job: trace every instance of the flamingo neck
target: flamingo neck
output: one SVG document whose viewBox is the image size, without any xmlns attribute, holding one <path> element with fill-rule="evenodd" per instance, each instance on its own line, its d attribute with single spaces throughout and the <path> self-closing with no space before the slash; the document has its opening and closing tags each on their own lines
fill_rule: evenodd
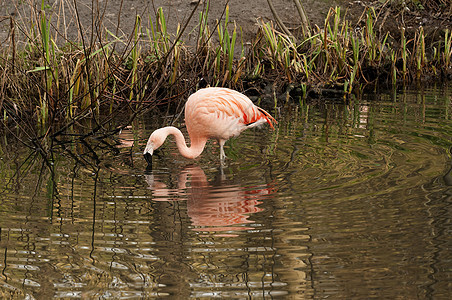
<svg viewBox="0 0 452 300">
<path fill-rule="evenodd" d="M 195 137 L 197 138 L 190 137 L 190 142 L 191 144 L 189 148 L 187 145 L 185 139 L 181 131 L 175 127 L 170 126 L 162 128 L 164 136 L 165 134 L 165 139 L 169 135 L 173 135 L 175 138 L 177 147 L 181 155 L 187 158 L 192 159 L 197 157 L 201 154 L 204 149 L 207 139 L 203 138 Z"/>
</svg>

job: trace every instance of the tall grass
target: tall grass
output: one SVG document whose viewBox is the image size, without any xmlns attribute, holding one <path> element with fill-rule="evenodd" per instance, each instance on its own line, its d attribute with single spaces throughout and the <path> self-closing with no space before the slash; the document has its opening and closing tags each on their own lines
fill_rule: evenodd
<svg viewBox="0 0 452 300">
<path fill-rule="evenodd" d="M 394 85 L 401 81 L 422 80 L 423 76 L 446 75 L 450 73 L 452 50 L 452 33 L 446 29 L 440 41 L 427 46 L 424 28 L 419 28 L 414 37 L 407 37 L 404 27 L 400 29 L 401 40 L 397 41 L 387 33 L 380 35 L 376 27 L 376 12 L 372 7 L 367 10 L 360 28 L 353 26 L 339 8 L 333 8 L 328 12 L 323 28 L 315 27 L 298 39 L 281 31 L 271 22 L 259 21 L 256 36 L 250 45 L 245 49 L 240 27 L 230 19 L 229 6 L 225 6 L 223 15 L 211 29 L 209 25 L 209 1 L 199 15 L 198 27 L 191 31 L 198 34 L 194 51 L 184 43 L 183 36 L 187 24 L 180 24 L 174 35 L 169 32 L 164 9 L 158 8 L 155 14 L 144 18 L 137 14 L 133 32 L 128 36 L 119 36 L 104 28 L 96 28 L 103 40 L 91 38 L 89 45 L 84 41 L 70 41 L 58 44 L 55 37 L 64 35 L 53 25 L 51 13 L 44 6 L 28 24 L 29 28 L 17 28 L 17 23 L 11 21 L 11 27 L 16 31 L 27 32 L 27 45 L 21 49 L 15 47 L 1 48 L 0 73 L 4 75 L 0 81 L 0 111 L 4 121 L 39 123 L 46 130 L 57 125 L 59 134 L 71 124 L 87 118 L 92 119 L 98 131 L 108 125 L 119 114 L 124 123 L 129 122 L 134 115 L 160 104 L 181 103 L 196 87 L 199 77 L 205 77 L 210 85 L 238 87 L 258 81 L 273 82 L 275 87 L 284 86 L 288 83 L 300 87 L 303 100 L 307 97 L 309 90 L 333 87 L 343 91 L 346 97 L 363 84 L 380 81 L 386 81 Z M 15 45 L 16 36 L 11 35 L 11 44 Z M 126 110 L 132 117 L 124 118 Z"/>
</svg>

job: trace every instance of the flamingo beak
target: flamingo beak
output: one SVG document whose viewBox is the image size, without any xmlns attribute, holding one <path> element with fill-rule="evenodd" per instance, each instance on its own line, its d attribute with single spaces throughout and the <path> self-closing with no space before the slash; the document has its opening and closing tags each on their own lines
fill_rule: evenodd
<svg viewBox="0 0 452 300">
<path fill-rule="evenodd" d="M 144 153 L 144 158 L 148 164 L 147 168 L 145 169 L 152 169 L 152 155 L 149 153 Z"/>
<path fill-rule="evenodd" d="M 145 149 L 144 154 L 143 152 L 144 158 L 148 164 L 147 169 L 152 169 L 152 160 L 153 148 L 152 144 L 148 144 Z"/>
</svg>

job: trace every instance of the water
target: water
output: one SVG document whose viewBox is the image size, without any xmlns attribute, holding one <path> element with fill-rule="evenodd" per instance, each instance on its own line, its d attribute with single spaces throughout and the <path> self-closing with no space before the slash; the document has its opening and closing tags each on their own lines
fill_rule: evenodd
<svg viewBox="0 0 452 300">
<path fill-rule="evenodd" d="M 275 132 L 266 128 L 248 131 L 226 144 L 227 167 L 218 167 L 218 146 L 211 142 L 199 160 L 189 161 L 178 155 L 174 143 L 167 142 L 152 172 L 145 172 L 145 163 L 141 154 L 145 140 L 153 129 L 148 121 L 139 121 L 116 137 L 118 141 L 88 139 L 85 143 L 56 145 L 53 161 L 48 165 L 18 144 L 2 142 L 0 149 L 0 297 L 33 298 L 179 298 L 328 298 L 449 299 L 451 292 L 451 223 L 452 181 L 450 148 L 452 144 L 451 87 L 442 86 L 416 91 L 412 90 L 364 95 L 361 100 L 346 104 L 336 101 L 289 106 L 275 114 L 280 124 Z"/>
</svg>

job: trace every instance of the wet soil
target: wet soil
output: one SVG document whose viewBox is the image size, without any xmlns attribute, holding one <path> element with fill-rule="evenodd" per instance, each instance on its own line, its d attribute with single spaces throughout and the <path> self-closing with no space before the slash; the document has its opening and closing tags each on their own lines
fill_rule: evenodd
<svg viewBox="0 0 452 300">
<path fill-rule="evenodd" d="M 140 0 L 102 0 L 98 1 L 80 0 L 78 1 L 49 1 L 45 8 L 47 16 L 51 12 L 55 13 L 52 19 L 54 26 L 54 30 L 59 32 L 57 38 L 70 41 L 77 41 L 80 37 L 80 32 L 84 32 L 85 38 L 89 38 L 94 29 L 100 24 L 119 37 L 129 37 L 133 32 L 137 15 L 142 16 L 142 27 L 149 27 L 149 16 L 154 22 L 157 8 L 162 7 L 165 14 L 169 32 L 176 34 L 178 23 L 182 26 L 188 22 L 185 32 L 189 37 L 184 39 L 185 43 L 196 37 L 194 29 L 199 22 L 199 12 L 205 9 L 207 1 L 202 1 L 198 6 L 197 1 L 187 0 L 156 0 L 152 1 Z M 229 6 L 229 20 L 236 23 L 241 28 L 244 40 L 251 40 L 257 30 L 257 20 L 261 18 L 266 21 L 274 19 L 266 0 L 231 0 L 229 1 L 211 1 L 208 18 L 212 29 L 215 25 L 217 20 L 224 19 L 226 2 Z M 35 17 L 41 8 L 40 1 L 31 6 L 28 2 L 19 3 L 1 0 L 0 11 L 1 20 L 0 27 L 0 40 L 4 43 L 9 44 L 10 25 L 9 18 L 14 17 L 16 24 L 23 29 L 16 30 L 16 34 L 28 31 L 30 17 Z M 304 2 L 306 10 L 311 22 L 317 24 L 322 23 L 330 7 L 344 4 L 344 1 L 329 0 L 325 1 L 316 1 L 310 0 Z M 300 19 L 293 1 L 289 0 L 273 0 L 273 4 L 280 17 L 289 28 L 296 29 L 299 25 Z M 193 16 L 189 17 L 194 12 Z"/>
<path fill-rule="evenodd" d="M 199 22 L 199 13 L 206 8 L 207 1 L 198 2 L 194 0 L 106 0 L 92 1 L 88 0 L 70 1 L 53 1 L 49 0 L 44 8 L 47 16 L 52 15 L 54 37 L 59 43 L 79 41 L 82 35 L 85 43 L 101 39 L 105 42 L 105 31 L 100 32 L 95 29 L 104 27 L 125 41 L 132 35 L 137 15 L 141 16 L 143 28 L 149 28 L 149 19 L 155 21 L 156 10 L 161 6 L 165 14 L 169 32 L 176 35 L 178 25 L 183 26 L 187 24 L 182 40 L 190 46 L 196 38 L 196 27 Z M 428 37 L 433 40 L 443 33 L 445 28 L 452 28 L 452 4 L 439 6 L 434 4 L 442 1 L 428 1 L 429 5 L 420 10 L 391 6 L 389 1 L 382 1 L 308 0 L 302 2 L 312 25 L 322 27 L 329 9 L 336 6 L 342 6 L 342 11 L 353 24 L 357 26 L 364 22 L 363 13 L 368 6 L 376 8 L 378 24 L 378 30 L 382 33 L 390 32 L 392 37 L 396 42 L 400 37 L 400 28 L 404 26 L 409 37 L 419 26 L 423 26 Z M 217 20 L 224 19 L 226 3 L 229 5 L 229 21 L 236 22 L 242 33 L 242 37 L 245 42 L 251 40 L 257 32 L 257 23 L 259 19 L 266 21 L 275 19 L 269 8 L 267 0 L 231 0 L 227 1 L 211 1 L 208 16 L 211 30 L 215 27 Z M 0 0 L 0 41 L 4 47 L 9 45 L 11 40 L 11 16 L 16 24 L 15 36 L 18 41 L 30 34 L 30 18 L 36 17 L 41 9 L 41 0 L 35 3 Z M 296 34 L 299 30 L 300 19 L 293 0 L 272 0 L 274 7 L 286 26 Z"/>
</svg>

